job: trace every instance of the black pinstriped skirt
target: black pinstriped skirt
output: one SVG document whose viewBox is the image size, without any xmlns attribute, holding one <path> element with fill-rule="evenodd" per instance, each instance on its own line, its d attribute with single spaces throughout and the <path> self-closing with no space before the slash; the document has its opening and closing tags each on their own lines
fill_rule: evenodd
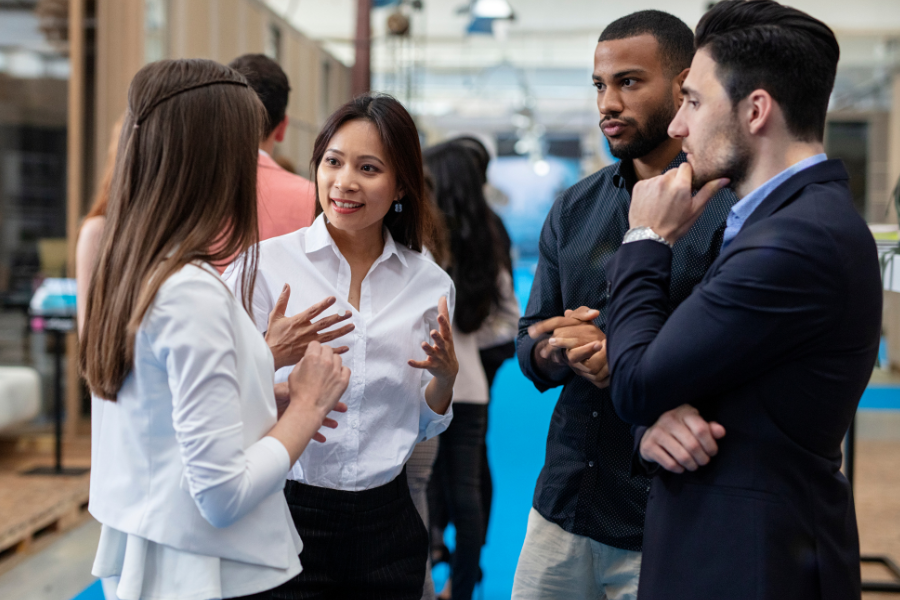
<svg viewBox="0 0 900 600">
<path fill-rule="evenodd" d="M 329 599 L 420 600 L 423 588 L 428 548 L 428 533 L 411 499 L 405 469 L 395 480 L 381 487 L 355 492 L 327 489 L 290 481 L 286 484 L 285 495 L 297 529 L 303 542 L 303 550 L 300 556 L 303 570 L 299 575 L 273 590 L 273 598 L 279 600 Z"/>
</svg>

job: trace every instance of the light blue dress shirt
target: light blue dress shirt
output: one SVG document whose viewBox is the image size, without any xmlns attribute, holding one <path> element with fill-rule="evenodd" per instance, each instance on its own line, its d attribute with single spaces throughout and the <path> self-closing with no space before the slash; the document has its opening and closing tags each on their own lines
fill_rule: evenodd
<svg viewBox="0 0 900 600">
<path fill-rule="evenodd" d="M 731 209 L 726 221 L 726 227 L 723 238 L 722 251 L 735 238 L 748 218 L 761 203 L 779 186 L 794 175 L 810 167 L 827 160 L 826 154 L 822 153 L 807 158 L 789 167 L 754 190 L 735 204 Z"/>
</svg>

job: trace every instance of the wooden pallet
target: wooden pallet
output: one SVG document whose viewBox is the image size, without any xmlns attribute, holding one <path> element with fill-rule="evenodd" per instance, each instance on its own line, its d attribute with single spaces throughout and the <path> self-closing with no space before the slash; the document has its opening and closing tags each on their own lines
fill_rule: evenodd
<svg viewBox="0 0 900 600">
<path fill-rule="evenodd" d="M 17 473 L 0 473 L 0 574 L 7 572 L 27 556 L 44 548 L 65 532 L 86 521 L 89 517 L 88 511 L 89 475 L 70 477 L 25 476 Z"/>
</svg>

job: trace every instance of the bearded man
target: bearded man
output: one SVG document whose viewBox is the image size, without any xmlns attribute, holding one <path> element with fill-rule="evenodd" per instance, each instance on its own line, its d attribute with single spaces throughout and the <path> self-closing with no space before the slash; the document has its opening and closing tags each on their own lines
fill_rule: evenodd
<svg viewBox="0 0 900 600">
<path fill-rule="evenodd" d="M 678 18 L 660 11 L 641 11 L 614 21 L 602 33 L 595 51 L 593 76 L 602 129 L 613 155 L 622 160 L 593 174 L 564 192 L 552 207 L 541 234 L 539 263 L 525 315 L 520 321 L 517 351 L 522 370 L 540 391 L 564 386 L 554 411 L 547 440 L 546 460 L 536 486 L 525 542 L 518 563 L 512 597 L 517 600 L 538 599 L 606 598 L 610 600 L 635 600 L 650 479 L 641 474 L 632 475 L 633 438 L 630 426 L 616 415 L 610 398 L 605 339 L 608 299 L 605 269 L 629 227 L 628 212 L 635 184 L 676 168 L 686 161 L 680 140 L 669 137 L 667 129 L 682 102 L 681 89 L 695 50 L 692 31 Z M 671 281 L 666 290 L 667 301 L 673 308 L 685 299 L 719 253 L 727 215 L 737 198 L 726 188 L 715 195 L 695 225 L 674 248 Z M 581 353 L 577 360 L 564 346 L 552 340 L 561 340 Z"/>
<path fill-rule="evenodd" d="M 642 460 L 662 466 L 654 480 L 647 511 L 640 599 L 841 600 L 860 597 L 859 545 L 852 491 L 840 470 L 842 441 L 873 370 L 880 337 L 882 290 L 875 240 L 854 206 L 843 163 L 827 159 L 823 146 L 826 115 L 840 53 L 833 31 L 810 15 L 769 0 L 724 0 L 709 10 L 697 26 L 697 52 L 682 90 L 686 99 L 669 129 L 688 153 L 688 164 L 635 187 L 629 218 L 631 228 L 608 271 L 612 287 L 608 325 L 613 404 L 625 421 L 651 427 L 638 436 Z M 727 183 L 740 198 L 728 217 L 723 250 L 689 298 L 672 311 L 668 306 L 667 283 L 674 266 L 671 244 L 676 249 L 709 197 Z"/>
</svg>

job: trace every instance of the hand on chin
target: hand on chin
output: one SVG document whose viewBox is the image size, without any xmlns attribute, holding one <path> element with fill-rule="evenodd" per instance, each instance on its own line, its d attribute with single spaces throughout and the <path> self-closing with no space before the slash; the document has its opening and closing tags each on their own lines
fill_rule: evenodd
<svg viewBox="0 0 900 600">
<path fill-rule="evenodd" d="M 656 177 L 638 182 L 634 187 L 629 214 L 630 228 L 649 227 L 672 245 L 687 232 L 702 212 L 709 199 L 728 184 L 728 179 L 715 179 L 704 184 L 696 194 L 693 194 L 693 169 L 689 162 Z"/>
</svg>

